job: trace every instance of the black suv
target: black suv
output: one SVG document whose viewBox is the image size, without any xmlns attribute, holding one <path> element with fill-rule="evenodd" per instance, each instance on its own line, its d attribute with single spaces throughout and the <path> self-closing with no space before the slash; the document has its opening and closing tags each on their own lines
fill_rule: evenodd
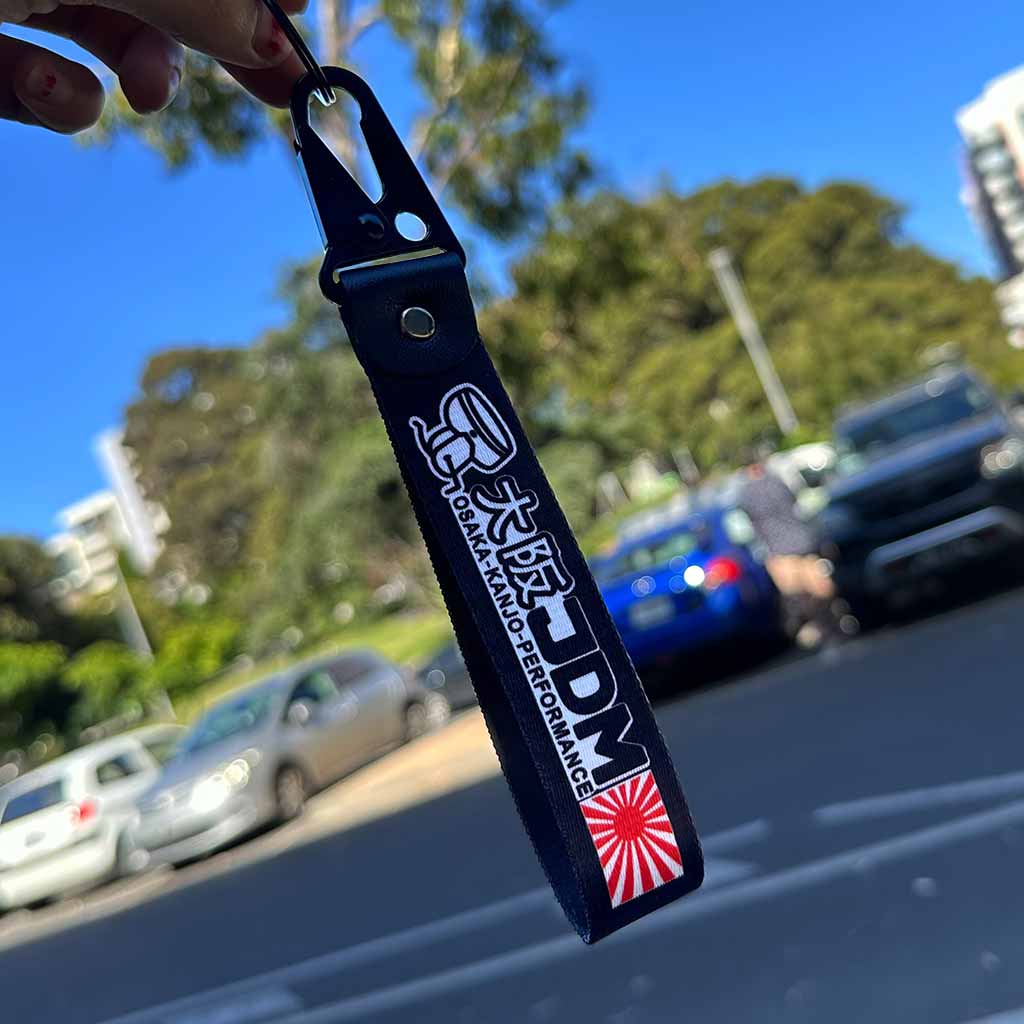
<svg viewBox="0 0 1024 1024">
<path fill-rule="evenodd" d="M 820 516 L 823 532 L 836 565 L 836 582 L 842 594 L 867 618 L 889 605 L 909 602 L 919 593 L 971 563 L 1024 553 L 1024 431 L 990 387 L 972 371 L 944 368 L 897 393 L 842 416 L 836 423 L 837 471 L 829 487 L 829 503 Z"/>
</svg>

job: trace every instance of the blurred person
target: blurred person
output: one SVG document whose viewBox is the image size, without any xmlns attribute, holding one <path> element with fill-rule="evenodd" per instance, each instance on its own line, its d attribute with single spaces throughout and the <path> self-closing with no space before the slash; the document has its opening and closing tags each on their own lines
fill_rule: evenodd
<svg viewBox="0 0 1024 1024">
<path fill-rule="evenodd" d="M 288 104 L 293 84 L 305 70 L 271 13 L 260 0 L 107 0 L 0 0 L 0 24 L 8 22 L 68 38 L 101 60 L 117 76 L 128 103 L 140 114 L 154 113 L 168 106 L 178 91 L 184 71 L 186 47 L 216 58 L 241 85 L 261 101 L 281 108 Z M 99 78 L 85 66 L 29 41 L 0 34 L 0 118 L 71 134 L 96 124 L 104 106 L 104 89 Z M 281 0 L 282 7 L 291 15 L 303 11 L 307 0 Z"/>
<path fill-rule="evenodd" d="M 811 648 L 839 640 L 853 631 L 853 622 L 838 599 L 827 561 L 820 555 L 820 539 L 814 525 L 801 514 L 795 495 L 782 479 L 767 469 L 763 459 L 759 459 L 746 468 L 747 477 L 741 489 L 737 504 L 748 516 L 766 552 L 765 566 L 782 598 L 785 627 L 801 646 Z"/>
</svg>

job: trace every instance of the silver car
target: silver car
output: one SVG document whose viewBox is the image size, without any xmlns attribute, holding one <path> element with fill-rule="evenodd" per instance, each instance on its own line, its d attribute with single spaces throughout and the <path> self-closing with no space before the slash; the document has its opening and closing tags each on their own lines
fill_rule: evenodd
<svg viewBox="0 0 1024 1024">
<path fill-rule="evenodd" d="M 0 789 L 0 911 L 45 902 L 68 893 L 86 889 L 118 876 L 126 867 L 126 848 L 124 838 L 134 818 L 136 798 L 157 779 L 161 764 L 184 730 L 175 725 L 156 725 L 86 746 L 32 771 Z"/>
<path fill-rule="evenodd" d="M 205 856 L 262 827 L 298 816 L 308 794 L 371 760 L 378 754 L 446 720 L 450 711 L 442 695 L 427 693 L 396 667 L 371 651 L 355 651 L 307 662 L 234 694 L 214 706 L 194 724 L 155 785 L 138 800 L 139 820 L 131 835 L 130 865 L 137 870 L 163 863 L 179 864 Z"/>
</svg>

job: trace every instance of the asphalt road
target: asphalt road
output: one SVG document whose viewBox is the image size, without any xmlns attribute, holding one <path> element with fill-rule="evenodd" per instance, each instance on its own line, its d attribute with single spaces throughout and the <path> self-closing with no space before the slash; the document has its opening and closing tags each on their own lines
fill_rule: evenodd
<svg viewBox="0 0 1024 1024">
<path fill-rule="evenodd" d="M 888 1021 L 960 1024 L 1000 1013 L 1001 1024 L 1024 1019 L 1024 790 L 1024 702 L 1019 691 L 1024 634 L 1024 592 L 1013 592 L 903 628 L 864 637 L 836 653 L 772 666 L 710 690 L 660 705 L 658 717 L 683 779 L 710 858 L 707 888 L 590 949 L 571 934 L 546 889 L 501 778 L 491 778 L 372 823 L 349 829 L 0 953 L 0 1019 L 25 1024 L 129 1020 L 136 1024 L 332 1024 L 337 1021 L 494 1022 L 837 1022 Z"/>
</svg>

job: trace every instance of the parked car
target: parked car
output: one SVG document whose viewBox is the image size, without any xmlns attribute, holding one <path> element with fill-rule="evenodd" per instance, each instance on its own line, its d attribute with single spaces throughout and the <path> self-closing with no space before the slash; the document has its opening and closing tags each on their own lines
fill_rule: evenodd
<svg viewBox="0 0 1024 1024">
<path fill-rule="evenodd" d="M 1024 554 L 1024 429 L 994 392 L 976 373 L 963 369 L 944 368 L 900 391 L 843 415 L 836 423 L 837 475 L 829 487 L 829 501 L 821 516 L 823 533 L 832 550 L 837 586 L 862 619 L 879 617 L 895 602 L 908 603 L 923 589 L 951 577 L 970 564 Z"/>
<path fill-rule="evenodd" d="M 477 697 L 469 673 L 457 644 L 452 642 L 441 649 L 417 671 L 417 679 L 426 691 L 442 693 L 452 709 L 456 710 L 477 704 Z"/>
<path fill-rule="evenodd" d="M 811 518 L 827 504 L 828 496 L 826 481 L 835 465 L 836 453 L 832 445 L 824 442 L 814 442 L 770 454 L 765 461 L 767 469 L 783 480 L 794 494 L 798 508 L 805 517 Z"/>
<path fill-rule="evenodd" d="M 675 524 L 623 543 L 615 553 L 592 563 L 594 575 L 628 651 L 638 668 L 650 668 L 674 659 L 683 653 L 709 647 L 739 636 L 776 637 L 780 631 L 778 595 L 766 571 L 750 545 L 756 544 L 750 520 L 737 508 L 710 508 L 688 515 Z"/>
<path fill-rule="evenodd" d="M 27 773 L 0 789 L 0 911 L 41 903 L 69 893 L 90 888 L 121 874 L 126 868 L 125 836 L 135 815 L 135 800 L 153 783 L 160 771 L 159 759 L 174 745 L 183 730 L 175 726 L 158 725 L 92 744 Z"/>
<path fill-rule="evenodd" d="M 217 703 L 195 723 L 155 784 L 139 798 L 139 820 L 130 835 L 132 868 L 139 870 L 158 863 L 182 863 L 210 854 L 267 825 L 291 819 L 301 814 L 307 795 L 373 759 L 377 755 L 446 721 L 450 711 L 442 694 L 425 692 L 410 676 L 372 651 L 357 651 L 311 660 L 234 694 Z"/>
</svg>

